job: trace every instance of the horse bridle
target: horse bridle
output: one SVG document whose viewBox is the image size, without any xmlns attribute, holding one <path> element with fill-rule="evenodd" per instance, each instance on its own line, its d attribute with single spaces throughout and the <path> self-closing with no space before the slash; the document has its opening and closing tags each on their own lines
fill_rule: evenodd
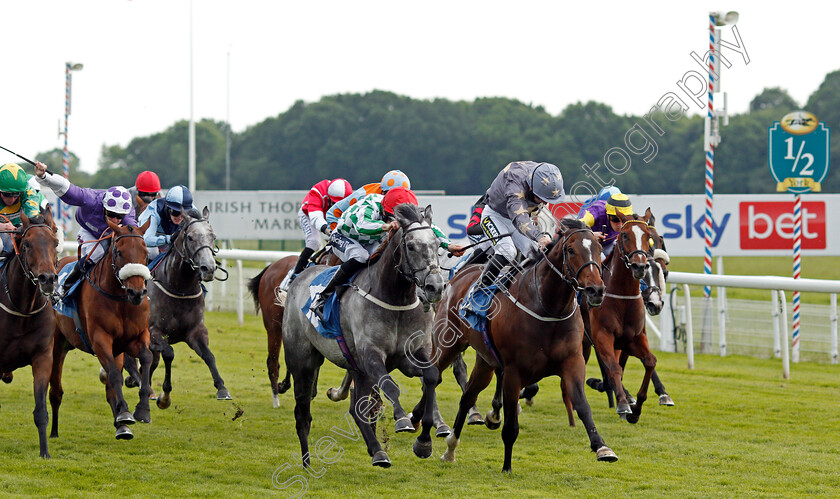
<svg viewBox="0 0 840 499">
<path fill-rule="evenodd" d="M 563 234 L 563 239 L 561 243 L 561 247 L 563 258 L 561 266 L 563 271 L 557 268 L 550 260 L 545 251 L 541 251 L 542 256 L 552 270 L 561 277 L 561 279 L 577 291 L 582 291 L 583 287 L 579 283 L 578 279 L 581 272 L 590 265 L 594 265 L 599 270 L 599 275 L 603 275 L 603 270 L 600 263 L 593 260 L 589 260 L 581 265 L 574 274 L 574 278 L 570 276 L 571 272 L 570 263 L 567 257 L 568 248 L 567 243 L 570 237 L 575 234 L 581 232 L 587 232 L 592 233 L 591 229 L 588 228 L 584 229 L 576 229 L 570 232 Z"/>
<path fill-rule="evenodd" d="M 194 259 L 201 250 L 205 249 L 209 249 L 218 269 L 225 273 L 225 279 L 214 278 L 220 281 L 224 281 L 228 279 L 229 275 L 228 271 L 221 267 L 221 263 L 214 259 L 219 250 L 215 246 L 205 245 L 199 246 L 190 254 L 187 245 L 187 232 L 192 225 L 203 222 L 209 224 L 209 220 L 205 219 L 193 219 L 183 228 L 183 234 L 181 238 L 182 242 L 180 249 L 174 241 L 172 245 L 176 252 L 193 270 L 197 270 L 199 266 Z"/>
<path fill-rule="evenodd" d="M 424 267 L 416 268 L 412 267 L 407 258 L 405 263 L 408 267 L 408 273 L 402 270 L 403 260 L 407 251 L 406 244 L 406 238 L 407 234 L 420 230 L 433 230 L 431 226 L 419 224 L 421 226 L 405 229 L 403 231 L 400 242 L 400 258 L 395 265 L 397 272 L 410 282 L 412 282 L 421 287 L 425 286 L 425 278 L 422 284 L 417 277 L 417 273 L 427 271 L 426 278 L 433 273 L 439 273 L 441 269 L 439 265 L 430 263 Z"/>
<path fill-rule="evenodd" d="M 646 261 L 649 253 L 647 251 L 640 249 L 634 250 L 628 253 L 623 245 L 623 237 L 618 237 L 616 242 L 619 252 L 619 257 L 625 265 L 627 269 L 631 269 L 631 260 L 635 255 L 640 254 L 645 256 Z M 647 222 L 643 220 L 628 220 L 622 224 L 622 230 L 625 225 L 632 223 L 639 223 L 647 226 Z M 622 234 L 619 230 L 619 234 Z"/>
<path fill-rule="evenodd" d="M 17 245 L 15 243 L 15 249 L 17 258 L 24 272 L 24 274 L 33 284 L 37 284 L 37 278 L 26 260 L 23 250 L 18 249 Z M 48 225 L 44 224 L 32 224 L 21 232 L 21 243 L 29 230 L 35 228 L 46 228 L 48 231 L 53 232 L 53 228 Z"/>
<path fill-rule="evenodd" d="M 121 239 L 129 237 L 135 237 L 143 239 L 141 235 L 133 233 L 128 233 L 126 234 L 118 235 L 112 234 L 113 240 L 111 246 L 111 265 L 115 276 L 122 289 L 126 290 L 128 289 L 119 275 L 120 271 L 116 264 L 116 260 L 117 242 Z"/>
</svg>

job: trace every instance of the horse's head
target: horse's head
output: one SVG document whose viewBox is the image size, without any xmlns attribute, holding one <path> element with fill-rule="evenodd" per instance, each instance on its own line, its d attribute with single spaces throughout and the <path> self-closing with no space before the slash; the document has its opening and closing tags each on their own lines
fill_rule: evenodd
<svg viewBox="0 0 840 499">
<path fill-rule="evenodd" d="M 212 281 L 216 272 L 215 249 L 216 237 L 209 222 L 209 211 L 206 206 L 201 214 L 193 208 L 184 214 L 180 227 L 179 235 L 173 243 L 174 248 L 190 266 L 198 271 L 203 281 Z"/>
<path fill-rule="evenodd" d="M 117 225 L 106 218 L 108 226 L 113 232 L 113 238 L 110 249 L 113 271 L 122 288 L 126 290 L 128 302 L 136 306 L 142 303 L 147 294 L 146 281 L 152 278 L 146 263 L 148 254 L 146 246 L 141 233 L 138 227 Z"/>
<path fill-rule="evenodd" d="M 407 203 L 396 206 L 394 210 L 395 219 L 400 223 L 402 234 L 400 249 L 402 255 L 399 259 L 398 270 L 407 279 L 421 288 L 429 301 L 435 303 L 440 301 L 445 284 L 445 280 L 438 263 L 438 254 L 439 242 L 431 227 L 432 211 L 431 206 L 427 206 L 423 211 L 418 206 Z"/>
<path fill-rule="evenodd" d="M 653 259 L 658 263 L 664 274 L 664 279 L 667 280 L 668 274 L 668 270 L 667 266 L 670 262 L 670 258 L 667 251 L 663 237 L 658 232 L 654 225 L 655 219 L 652 215 L 648 223 L 651 234 L 651 238 L 652 242 L 651 246 Z"/>
<path fill-rule="evenodd" d="M 583 292 L 588 304 L 593 307 L 597 307 L 602 303 L 605 293 L 605 286 L 601 277 L 601 255 L 602 247 L 590 228 L 585 223 L 574 219 L 566 218 L 561 220 L 558 231 L 559 239 L 548 251 L 548 259 L 562 269 L 564 280 L 577 289 Z"/>
<path fill-rule="evenodd" d="M 57 228 L 53 220 L 51 209 L 47 208 L 41 208 L 40 214 L 30 219 L 21 213 L 22 225 L 15 237 L 21 265 L 27 277 L 38 285 L 39 291 L 46 296 L 53 295 L 57 282 L 56 264 L 59 240 L 57 236 Z"/>
<path fill-rule="evenodd" d="M 618 235 L 618 239 L 615 244 L 618 256 L 627 268 L 631 270 L 635 279 L 642 279 L 649 268 L 648 256 L 650 249 L 651 232 L 648 226 L 648 222 L 652 215 L 648 207 L 644 217 L 635 214 L 627 216 L 617 210 L 616 214 L 622 225 Z"/>
</svg>

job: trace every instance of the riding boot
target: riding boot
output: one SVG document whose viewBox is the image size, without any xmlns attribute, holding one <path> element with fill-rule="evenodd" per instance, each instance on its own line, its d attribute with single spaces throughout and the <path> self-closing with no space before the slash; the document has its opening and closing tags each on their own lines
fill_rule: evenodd
<svg viewBox="0 0 840 499">
<path fill-rule="evenodd" d="M 366 262 L 361 262 L 351 259 L 344 263 L 338 268 L 329 282 L 317 297 L 310 307 L 319 319 L 323 321 L 324 308 L 327 301 L 331 295 L 335 292 L 337 287 L 346 284 L 356 272 L 365 266 Z"/>
<path fill-rule="evenodd" d="M 302 251 L 294 268 L 290 270 L 290 274 L 287 279 L 284 280 L 280 287 L 282 291 L 287 291 L 294 279 L 305 269 L 309 262 L 310 257 L 314 254 L 315 250 L 305 247 Z"/>
<path fill-rule="evenodd" d="M 65 279 L 62 285 L 55 294 L 54 297 L 56 302 L 61 301 L 66 296 L 70 289 L 85 273 L 88 267 L 89 260 L 85 258 L 81 258 L 77 263 Z"/>
<path fill-rule="evenodd" d="M 505 256 L 497 253 L 487 262 L 482 272 L 479 286 L 483 288 L 487 288 L 495 282 L 502 269 L 510 263 Z"/>
</svg>

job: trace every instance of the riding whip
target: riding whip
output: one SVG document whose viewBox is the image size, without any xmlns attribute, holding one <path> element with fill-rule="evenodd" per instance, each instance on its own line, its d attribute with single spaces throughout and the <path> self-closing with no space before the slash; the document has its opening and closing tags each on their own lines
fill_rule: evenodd
<svg viewBox="0 0 840 499">
<path fill-rule="evenodd" d="M 29 159 L 6 148 L 0 145 L 0 149 L 2 149 L 10 153 L 27 162 L 33 166 L 36 166 L 36 163 Z M 45 171 L 51 174 L 55 174 L 53 172 L 48 169 Z"/>
<path fill-rule="evenodd" d="M 496 236 L 492 236 L 475 243 L 468 245 L 463 247 L 462 250 L 466 250 L 473 247 L 483 243 L 488 240 L 496 240 L 504 238 L 509 236 L 513 234 L 513 232 L 503 234 Z M 447 257 L 452 257 L 453 253 L 449 252 Z"/>
</svg>

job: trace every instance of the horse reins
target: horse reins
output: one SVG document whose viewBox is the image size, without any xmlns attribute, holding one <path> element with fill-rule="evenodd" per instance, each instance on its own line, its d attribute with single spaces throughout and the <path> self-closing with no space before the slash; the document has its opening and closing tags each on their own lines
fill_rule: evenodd
<svg viewBox="0 0 840 499">
<path fill-rule="evenodd" d="M 8 265 L 5 270 L 3 274 L 3 278 L 4 289 L 9 300 L 11 308 L 6 306 L 0 301 L 0 308 L 10 314 L 24 318 L 33 316 L 42 311 L 50 301 L 45 296 L 43 305 L 32 311 L 27 313 L 18 311 L 13 301 L 8 282 Z M 26 261 L 25 257 L 21 252 L 14 237 L 12 238 L 16 259 L 20 264 L 26 278 L 29 279 L 37 288 L 37 278 Z M 45 224 L 32 224 L 21 232 L 21 242 L 31 228 L 45 228 L 52 233 L 53 229 L 49 226 Z M 18 233 L 18 231 L 6 231 L 9 233 Z M 1 216 L 11 223 L 7 217 L 0 215 Z"/>
</svg>

